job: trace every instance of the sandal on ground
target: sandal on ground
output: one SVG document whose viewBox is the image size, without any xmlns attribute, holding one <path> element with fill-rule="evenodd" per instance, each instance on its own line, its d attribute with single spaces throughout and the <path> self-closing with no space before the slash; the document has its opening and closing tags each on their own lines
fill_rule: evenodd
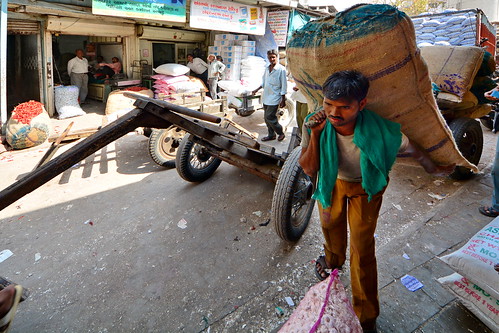
<svg viewBox="0 0 499 333">
<path fill-rule="evenodd" d="M 314 271 L 317 278 L 321 281 L 325 280 L 328 276 L 329 278 L 330 273 L 326 272 L 326 269 L 330 269 L 327 266 L 326 259 L 325 261 L 325 256 L 319 256 L 319 257 L 316 261 Z"/>
<path fill-rule="evenodd" d="M 10 285 L 15 285 L 17 284 L 5 278 L 0 276 L 0 290 L 2 290 L 9 286 Z M 23 287 L 22 295 L 21 298 L 20 302 L 22 302 L 26 300 L 29 296 L 30 295 L 30 291 L 26 288 Z"/>
<path fill-rule="evenodd" d="M 495 217 L 499 216 L 499 211 L 495 210 L 493 207 L 481 206 L 483 207 L 479 207 L 479 212 L 484 215 L 490 217 Z"/>
<path fill-rule="evenodd" d="M 285 136 L 285 134 L 282 134 L 278 136 L 277 139 L 279 141 L 280 141 L 284 140 Z"/>
<path fill-rule="evenodd" d="M 11 307 L 8 313 L 0 319 L 0 326 L 1 328 L 0 333 L 4 333 L 8 332 L 11 326 L 17 310 L 18 305 L 21 299 L 21 297 L 23 293 L 23 287 L 19 285 L 15 285 L 14 288 L 15 288 L 15 292 L 13 302 Z"/>
<path fill-rule="evenodd" d="M 261 141 L 269 141 L 274 140 L 277 138 L 274 136 L 266 136 L 262 138 Z"/>
</svg>

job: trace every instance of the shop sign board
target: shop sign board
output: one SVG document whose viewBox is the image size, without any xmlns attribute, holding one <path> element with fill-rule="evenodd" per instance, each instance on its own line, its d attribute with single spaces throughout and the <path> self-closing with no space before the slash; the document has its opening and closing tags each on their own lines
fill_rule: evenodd
<svg viewBox="0 0 499 333">
<path fill-rule="evenodd" d="M 270 28 L 274 36 L 275 41 L 278 47 L 285 47 L 286 45 L 288 30 L 289 11 L 269 11 L 267 15 L 267 19 L 269 23 Z"/>
<path fill-rule="evenodd" d="M 186 22 L 186 2 L 189 0 L 92 0 L 92 13 L 101 15 L 147 19 L 174 22 Z"/>
<path fill-rule="evenodd" d="M 214 0 L 191 0 L 190 11 L 190 26 L 194 28 L 222 31 L 247 34 L 261 35 L 265 34 L 266 19 L 267 9 L 259 6 L 253 6 L 234 2 Z"/>
</svg>

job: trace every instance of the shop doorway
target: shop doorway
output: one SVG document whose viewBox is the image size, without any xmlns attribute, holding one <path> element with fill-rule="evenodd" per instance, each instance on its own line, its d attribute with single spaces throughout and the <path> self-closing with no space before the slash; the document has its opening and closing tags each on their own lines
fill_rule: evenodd
<svg viewBox="0 0 499 333">
<path fill-rule="evenodd" d="M 97 69 L 96 64 L 101 61 L 105 63 L 111 63 L 113 57 L 117 57 L 123 65 L 123 45 L 121 37 L 104 37 L 76 35 L 64 35 L 54 34 L 52 37 L 52 52 L 54 60 L 54 84 L 70 85 L 70 79 L 67 70 L 67 64 L 71 59 L 75 57 L 75 52 L 78 48 L 84 50 L 84 55 L 87 59 L 89 63 L 89 83 L 100 83 L 104 79 L 94 78 L 93 75 Z"/>
<path fill-rule="evenodd" d="M 40 34 L 9 34 L 7 40 L 7 112 L 9 117 L 14 107 L 21 103 L 31 100 L 41 101 L 41 89 L 40 81 L 41 77 L 40 42 Z"/>
</svg>

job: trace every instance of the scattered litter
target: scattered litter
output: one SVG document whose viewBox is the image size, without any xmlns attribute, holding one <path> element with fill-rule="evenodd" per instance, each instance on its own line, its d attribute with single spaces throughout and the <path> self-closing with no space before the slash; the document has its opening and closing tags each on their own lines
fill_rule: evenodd
<svg viewBox="0 0 499 333">
<path fill-rule="evenodd" d="M 453 182 L 454 187 L 455 186 L 457 186 L 462 185 L 458 182 Z"/>
<path fill-rule="evenodd" d="M 292 299 L 291 297 L 286 296 L 285 299 L 288 305 L 292 307 L 296 305 L 295 304 Z"/>
<path fill-rule="evenodd" d="M 152 230 L 150 228 L 148 231 L 148 234 L 151 234 L 152 232 Z"/>
<path fill-rule="evenodd" d="M 278 292 L 282 291 L 284 289 L 280 286 L 278 286 L 277 289 Z"/>
<path fill-rule="evenodd" d="M 474 191 L 471 193 L 478 195 L 479 193 L 475 191 Z"/>
<path fill-rule="evenodd" d="M 244 324 L 242 325 L 242 329 L 243 329 L 248 325 Z"/>
<path fill-rule="evenodd" d="M 262 212 L 260 211 L 256 211 L 251 214 L 253 214 L 257 216 L 257 217 L 261 217 L 262 216 Z"/>
<path fill-rule="evenodd" d="M 250 230 L 255 230 L 257 228 L 255 226 L 251 226 Z"/>
<path fill-rule="evenodd" d="M 234 239 L 234 241 L 239 241 L 240 240 L 238 236 L 237 235 Z"/>
<path fill-rule="evenodd" d="M 284 315 L 284 311 L 279 307 L 277 307 L 276 306 L 275 311 L 278 316 L 282 316 Z"/>
<path fill-rule="evenodd" d="M 78 168 L 80 165 L 80 163 L 77 163 L 73 165 L 72 168 Z"/>
<path fill-rule="evenodd" d="M 392 203 L 392 204 L 397 210 L 402 211 L 402 209 L 400 205 L 397 205 Z"/>
<path fill-rule="evenodd" d="M 36 253 L 35 256 L 35 262 L 38 262 L 41 258 L 41 254 L 40 253 Z"/>
<path fill-rule="evenodd" d="M 21 209 L 21 204 L 17 205 L 16 204 L 16 209 Z"/>
<path fill-rule="evenodd" d="M 443 184 L 444 182 L 445 181 L 438 179 L 440 180 L 436 180 L 432 182 L 437 186 L 439 186 Z"/>
<path fill-rule="evenodd" d="M 410 260 L 410 256 L 408 254 L 404 253 L 403 253 L 402 257 L 407 260 Z"/>
<path fill-rule="evenodd" d="M 247 219 L 243 217 L 241 219 L 240 217 L 240 222 L 245 223 L 247 222 Z"/>
<path fill-rule="evenodd" d="M 375 233 L 374 236 L 374 238 L 378 238 L 379 237 L 377 233 Z"/>
<path fill-rule="evenodd" d="M 446 194 L 441 195 L 435 194 L 431 192 L 427 194 L 429 195 L 429 196 L 435 199 L 440 200 L 444 199 L 446 196 Z"/>
<path fill-rule="evenodd" d="M 70 210 L 73 206 L 73 204 L 70 204 L 66 206 L 65 209 L 66 211 Z"/>
<path fill-rule="evenodd" d="M 264 222 L 259 224 L 259 226 L 266 226 L 270 223 L 270 219 L 268 219 Z"/>
<path fill-rule="evenodd" d="M 428 202 L 427 205 L 432 206 L 435 204 L 432 202 Z"/>
<path fill-rule="evenodd" d="M 178 227 L 182 229 L 188 228 L 187 227 L 187 222 L 186 220 L 182 218 L 177 224 Z"/>
<path fill-rule="evenodd" d="M 11 251 L 7 249 L 0 252 L 0 263 L 4 261 L 9 258 L 9 257 L 13 255 L 13 251 L 12 253 Z"/>
<path fill-rule="evenodd" d="M 88 225 L 86 224 L 93 226 L 94 223 L 90 220 L 88 220 L 83 223 L 86 225 Z"/>
<path fill-rule="evenodd" d="M 415 291 L 423 287 L 423 285 L 418 279 L 414 277 L 409 275 L 406 275 L 401 278 L 401 280 L 402 284 L 410 291 L 414 292 Z"/>
</svg>

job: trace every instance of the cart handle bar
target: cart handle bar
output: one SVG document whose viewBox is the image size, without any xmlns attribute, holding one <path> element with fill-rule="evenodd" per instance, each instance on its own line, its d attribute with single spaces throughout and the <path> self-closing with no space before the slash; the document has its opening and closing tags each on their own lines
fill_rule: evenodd
<svg viewBox="0 0 499 333">
<path fill-rule="evenodd" d="M 129 98 L 136 99 L 135 106 L 139 108 L 144 109 L 146 103 L 143 102 L 152 103 L 157 105 L 170 111 L 173 111 L 190 117 L 195 118 L 214 123 L 221 123 L 222 118 L 209 114 L 190 109 L 179 105 L 173 104 L 168 102 L 147 97 L 142 95 L 129 92 L 125 92 L 124 96 Z"/>
</svg>

